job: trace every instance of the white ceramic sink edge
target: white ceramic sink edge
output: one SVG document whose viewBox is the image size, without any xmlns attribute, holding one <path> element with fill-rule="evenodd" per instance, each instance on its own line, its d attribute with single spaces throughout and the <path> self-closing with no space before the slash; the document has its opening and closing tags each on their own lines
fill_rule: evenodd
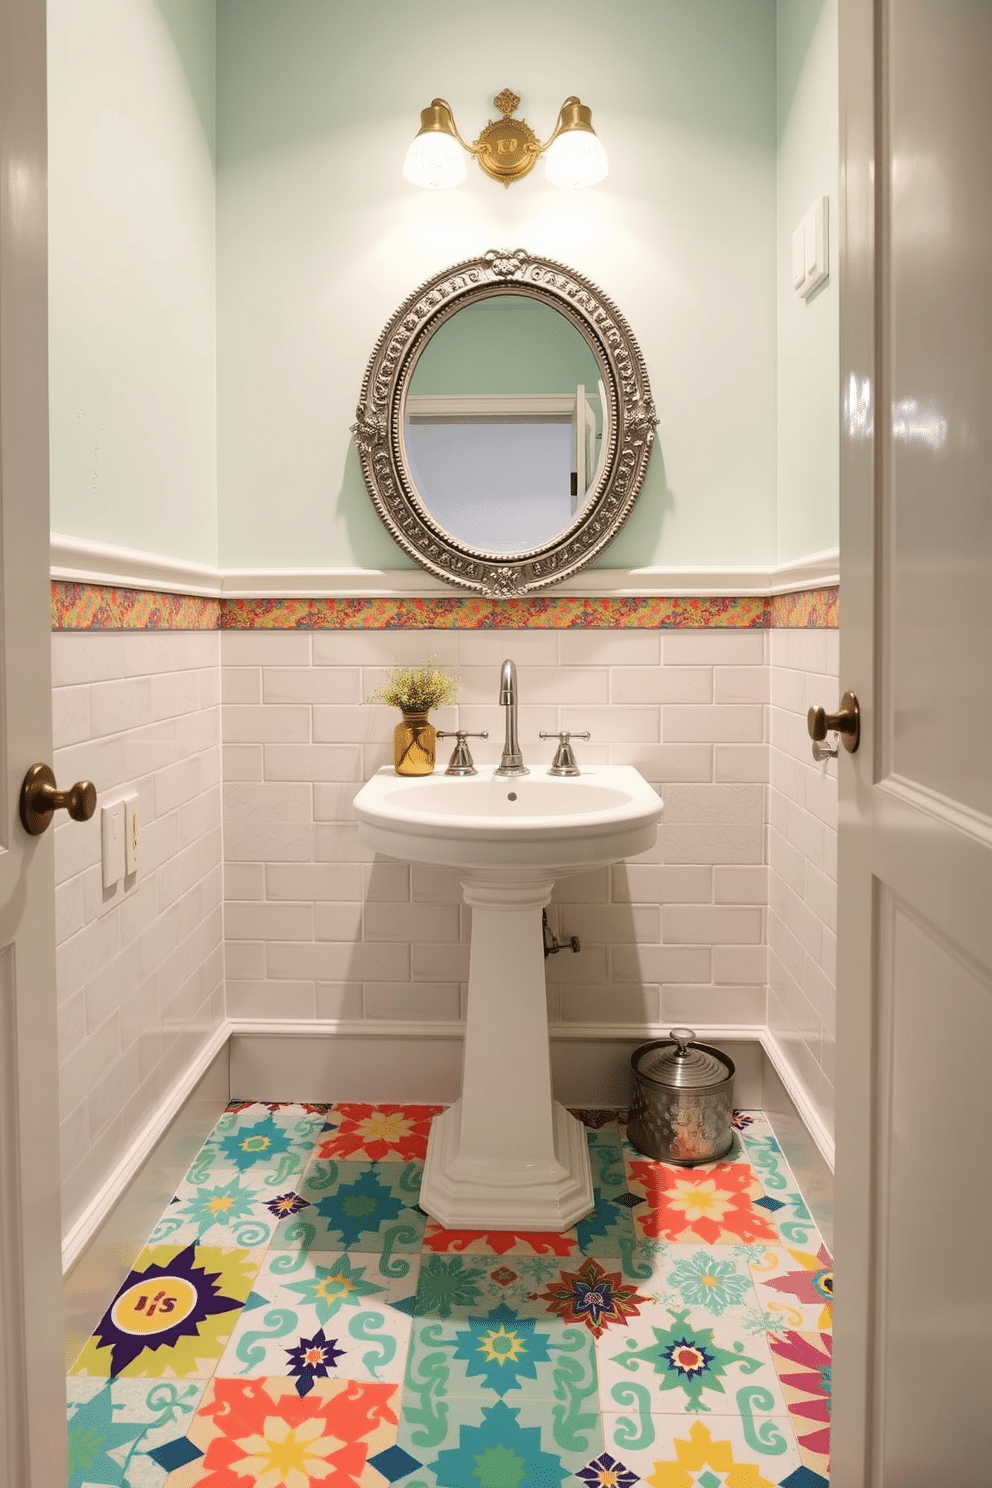
<svg viewBox="0 0 992 1488">
<path fill-rule="evenodd" d="M 663 801 L 633 766 L 590 766 L 577 777 L 552 777 L 542 772 L 520 777 L 497 777 L 492 767 L 466 778 L 437 775 L 404 778 L 385 766 L 365 784 L 354 799 L 362 840 L 376 851 L 392 857 L 458 867 L 517 866 L 559 870 L 601 865 L 643 852 L 654 843 Z"/>
</svg>

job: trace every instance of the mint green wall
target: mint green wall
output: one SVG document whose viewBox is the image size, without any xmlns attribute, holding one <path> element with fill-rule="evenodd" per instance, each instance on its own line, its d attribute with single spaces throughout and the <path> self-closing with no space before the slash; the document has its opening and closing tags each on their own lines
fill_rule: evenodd
<svg viewBox="0 0 992 1488">
<path fill-rule="evenodd" d="M 214 87 L 214 9 L 206 0 L 49 0 L 50 346 L 51 513 L 53 531 L 203 563 L 217 561 L 216 518 Z"/>
<path fill-rule="evenodd" d="M 783 562 L 838 546 L 839 537 L 839 289 L 839 141 L 838 0 L 782 0 L 778 15 L 778 559 Z M 807 303 L 794 297 L 791 284 L 792 233 L 816 198 L 829 196 L 829 279 Z"/>
<path fill-rule="evenodd" d="M 656 450 L 642 496 L 624 531 L 600 561 L 606 566 L 760 564 L 774 558 L 776 539 L 775 233 L 776 49 L 774 0 L 625 0 L 611 11 L 592 0 L 549 0 L 501 24 L 491 9 L 434 0 L 428 8 L 400 0 L 217 0 L 219 509 L 221 560 L 225 566 L 410 566 L 373 514 L 348 431 L 370 352 L 385 321 L 415 286 L 445 266 L 495 246 L 524 247 L 571 264 L 618 302 L 644 352 L 660 417 Z M 400 168 L 421 109 L 436 95 L 448 97 L 463 135 L 472 138 L 495 111 L 490 100 L 507 85 L 522 97 L 522 115 L 545 137 L 565 96 L 575 92 L 588 104 L 611 159 L 611 175 L 599 188 L 571 193 L 546 187 L 541 168 L 507 191 L 472 166 L 467 184 L 454 192 L 428 193 L 406 185 Z"/>
<path fill-rule="evenodd" d="M 550 0 L 521 26 L 493 27 L 490 14 L 438 0 L 425 12 L 405 0 L 216 0 L 198 0 L 49 0 L 52 528 L 66 534 L 224 566 L 411 566 L 373 516 L 348 431 L 368 356 L 384 321 L 415 285 L 446 265 L 494 246 L 524 246 L 575 265 L 619 303 L 645 353 L 661 422 L 643 498 L 600 566 L 766 564 L 837 545 L 837 0 L 763 0 L 625 0 L 609 18 L 590 0 Z M 588 102 L 612 160 L 604 185 L 574 194 L 546 188 L 540 168 L 506 192 L 471 166 L 467 186 L 450 193 L 421 193 L 401 180 L 401 161 L 422 105 L 444 93 L 469 138 L 495 113 L 490 100 L 505 85 L 522 94 L 522 113 L 545 135 L 568 92 Z M 806 306 L 791 296 L 791 230 L 817 194 L 830 195 L 831 282 Z"/>
</svg>

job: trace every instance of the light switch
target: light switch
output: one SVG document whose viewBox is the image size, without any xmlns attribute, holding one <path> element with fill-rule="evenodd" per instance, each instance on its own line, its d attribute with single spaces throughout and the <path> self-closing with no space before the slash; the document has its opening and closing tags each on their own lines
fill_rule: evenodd
<svg viewBox="0 0 992 1488">
<path fill-rule="evenodd" d="M 125 809 L 123 800 L 113 804 L 101 807 L 102 879 L 104 888 L 111 888 L 125 876 Z"/>
<path fill-rule="evenodd" d="M 812 276 L 816 270 L 816 250 L 815 217 L 814 210 L 812 209 L 803 220 L 804 248 L 804 280 Z"/>
<path fill-rule="evenodd" d="M 819 197 L 808 211 L 793 236 L 793 287 L 797 296 L 806 299 L 828 278 L 828 240 L 827 221 L 828 197 Z M 799 250 L 797 239 L 801 239 L 802 277 L 798 279 L 797 255 Z"/>
<path fill-rule="evenodd" d="M 801 291 L 805 278 L 805 236 L 804 227 L 801 223 L 793 232 L 792 247 L 792 269 L 793 287 L 796 292 Z"/>
<path fill-rule="evenodd" d="M 135 793 L 124 797 L 123 802 L 125 814 L 124 828 L 125 836 L 125 874 L 130 877 L 138 872 L 138 840 L 139 830 L 138 797 Z"/>
</svg>

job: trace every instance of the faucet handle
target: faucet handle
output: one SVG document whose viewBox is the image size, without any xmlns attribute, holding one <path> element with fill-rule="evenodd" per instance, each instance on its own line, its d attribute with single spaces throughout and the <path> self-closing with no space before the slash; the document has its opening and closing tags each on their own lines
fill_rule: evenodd
<svg viewBox="0 0 992 1488">
<path fill-rule="evenodd" d="M 437 730 L 436 737 L 440 739 L 454 736 L 457 741 L 445 774 L 455 776 L 470 776 L 478 773 L 472 758 L 467 741 L 470 737 L 488 739 L 488 730 L 477 733 L 470 733 L 464 730 L 448 731 Z"/>
<path fill-rule="evenodd" d="M 592 737 L 588 731 L 572 733 L 568 731 L 552 732 L 540 732 L 540 739 L 557 738 L 560 742 L 548 774 L 556 776 L 575 776 L 580 774 L 570 742 L 573 737 L 588 740 Z"/>
</svg>

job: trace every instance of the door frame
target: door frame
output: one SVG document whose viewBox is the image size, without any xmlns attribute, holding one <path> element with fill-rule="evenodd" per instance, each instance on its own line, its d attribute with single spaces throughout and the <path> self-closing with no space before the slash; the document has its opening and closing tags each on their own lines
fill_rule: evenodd
<svg viewBox="0 0 992 1488">
<path fill-rule="evenodd" d="M 59 1177 L 57 1021 L 55 962 L 53 834 L 30 839 L 19 822 L 19 788 L 30 763 L 52 759 L 49 580 L 47 253 L 47 83 L 45 0 L 0 0 L 0 574 L 2 686 L 0 693 L 0 1000 L 0 1488 L 63 1488 L 67 1480 Z"/>
</svg>

